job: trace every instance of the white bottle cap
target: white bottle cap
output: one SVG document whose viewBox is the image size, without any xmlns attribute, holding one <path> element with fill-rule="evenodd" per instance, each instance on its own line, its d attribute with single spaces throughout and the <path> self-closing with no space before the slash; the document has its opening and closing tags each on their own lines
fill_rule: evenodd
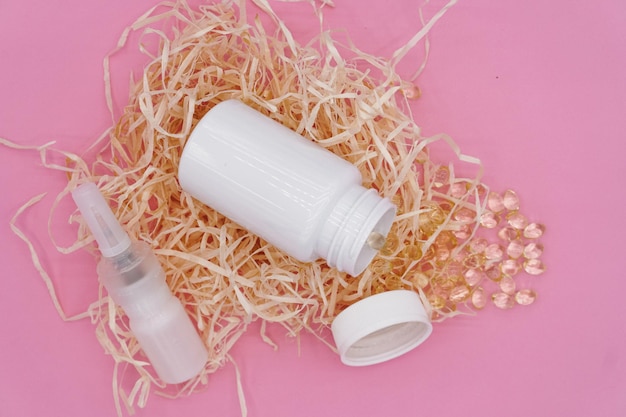
<svg viewBox="0 0 626 417">
<path fill-rule="evenodd" d="M 334 339 L 343 363 L 352 366 L 365 366 L 383 362 L 399 356 L 411 350 L 428 338 L 432 331 L 432 325 L 419 297 L 415 292 L 406 290 L 395 290 L 374 295 L 359 301 L 349 307 L 338 315 L 333 322 L 331 328 Z"/>
</svg>

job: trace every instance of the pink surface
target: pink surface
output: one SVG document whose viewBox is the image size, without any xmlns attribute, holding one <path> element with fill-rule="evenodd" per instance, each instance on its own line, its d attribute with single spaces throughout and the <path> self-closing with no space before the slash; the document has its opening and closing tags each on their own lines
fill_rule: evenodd
<svg viewBox="0 0 626 417">
<path fill-rule="evenodd" d="M 299 346 L 275 326 L 269 332 L 281 347 L 276 353 L 260 339 L 255 325 L 231 352 L 241 371 L 250 416 L 393 415 L 450 416 L 626 416 L 626 328 L 623 321 L 626 286 L 622 241 L 626 235 L 625 199 L 621 184 L 626 177 L 623 142 L 626 129 L 626 7 L 621 0 L 581 1 L 477 1 L 456 4 L 432 31 L 430 61 L 419 82 L 424 96 L 413 106 L 415 118 L 426 133 L 449 132 L 465 152 L 483 159 L 487 182 L 494 190 L 516 189 L 529 216 L 548 225 L 545 260 L 550 271 L 532 281 L 541 298 L 532 307 L 501 311 L 491 308 L 474 317 L 460 317 L 436 325 L 431 339 L 407 356 L 373 367 L 354 369 L 341 365 L 337 356 L 314 338 L 304 334 Z M 34 153 L 0 150 L 2 201 L 0 208 L 0 258 L 3 286 L 0 292 L 0 416 L 111 416 L 115 414 L 111 383 L 113 360 L 103 354 L 89 322 L 65 323 L 56 314 L 45 287 L 32 266 L 25 245 L 10 232 L 8 222 L 14 211 L 32 196 L 48 190 L 51 194 L 21 218 L 20 226 L 32 236 L 58 286 L 60 297 L 69 315 L 83 310 L 97 295 L 93 261 L 85 254 L 68 258 L 53 252 L 45 232 L 47 211 L 65 176 L 42 169 Z M 57 140 L 58 148 L 80 151 L 111 123 L 104 100 L 101 61 L 127 25 L 156 2 L 147 0 L 94 2 L 33 0 L 28 2 L 4 2 L 0 8 L 0 136 L 25 144 Z M 338 0 L 336 9 L 327 11 L 328 27 L 346 28 L 362 50 L 386 56 L 414 33 L 419 21 L 416 1 L 370 2 Z M 234 368 L 231 363 L 212 377 L 207 390 L 176 401 L 152 396 L 146 409 L 137 411 L 138 416 L 239 415 Z M 317 29 L 307 5 L 277 5 L 298 38 L 305 41 Z M 133 50 L 116 57 L 115 65 L 141 67 L 141 60 Z M 60 214 L 55 223 L 62 244 L 70 242 Z M 123 86 L 115 97 L 118 109 L 125 104 Z M 128 78 L 122 69 L 116 80 L 122 87 Z M 415 66 L 407 61 L 406 74 Z"/>
</svg>

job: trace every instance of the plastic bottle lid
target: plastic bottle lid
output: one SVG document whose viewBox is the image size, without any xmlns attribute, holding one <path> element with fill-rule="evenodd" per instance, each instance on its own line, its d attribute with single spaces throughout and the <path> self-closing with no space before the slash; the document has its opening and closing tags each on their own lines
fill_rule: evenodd
<svg viewBox="0 0 626 417">
<path fill-rule="evenodd" d="M 352 366 L 365 366 L 383 362 L 400 356 L 416 347 L 429 337 L 432 331 L 432 326 L 418 295 L 414 291 L 402 290 L 395 290 L 374 295 L 357 302 L 339 314 L 333 322 L 331 328 L 334 339 L 343 363 Z"/>
</svg>

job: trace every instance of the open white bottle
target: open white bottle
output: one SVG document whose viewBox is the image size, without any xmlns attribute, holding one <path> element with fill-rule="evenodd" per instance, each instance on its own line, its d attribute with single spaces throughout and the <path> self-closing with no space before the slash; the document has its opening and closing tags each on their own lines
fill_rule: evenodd
<svg viewBox="0 0 626 417">
<path fill-rule="evenodd" d="M 331 266 L 354 276 L 362 273 L 382 246 L 395 217 L 396 208 L 389 199 L 380 197 L 376 190 L 363 187 L 361 174 L 356 167 L 329 151 L 237 100 L 231 99 L 220 103 L 214 107 L 200 120 L 187 141 L 180 161 L 178 174 L 181 187 L 196 198 L 300 261 L 309 262 L 322 258 Z"/>
</svg>

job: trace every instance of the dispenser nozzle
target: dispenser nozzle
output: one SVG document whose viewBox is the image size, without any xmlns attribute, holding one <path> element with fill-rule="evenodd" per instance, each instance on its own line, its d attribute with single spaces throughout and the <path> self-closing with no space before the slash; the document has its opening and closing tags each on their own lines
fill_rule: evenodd
<svg viewBox="0 0 626 417">
<path fill-rule="evenodd" d="M 127 251 L 131 244 L 131 240 L 119 223 L 97 187 L 94 183 L 84 183 L 72 192 L 72 196 L 88 226 L 98 243 L 99 249 L 103 256 L 109 258 L 114 257 Z"/>
</svg>

